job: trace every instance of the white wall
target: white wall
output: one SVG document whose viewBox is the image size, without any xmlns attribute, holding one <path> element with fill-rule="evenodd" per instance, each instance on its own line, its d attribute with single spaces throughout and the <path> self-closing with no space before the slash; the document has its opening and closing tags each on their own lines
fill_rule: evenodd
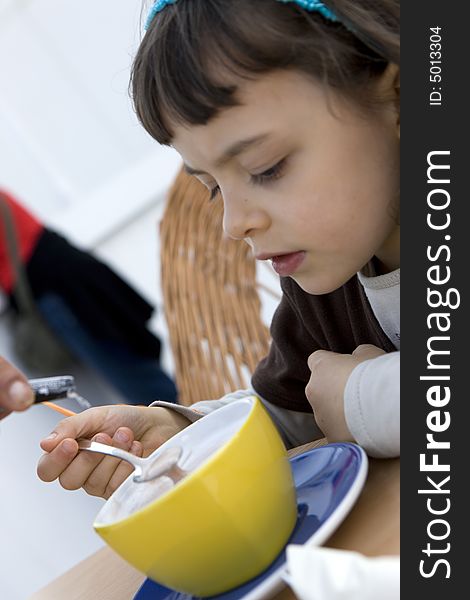
<svg viewBox="0 0 470 600">
<path fill-rule="evenodd" d="M 137 212 L 160 199 L 180 163 L 173 151 L 159 147 L 137 123 L 128 94 L 129 71 L 140 36 L 140 20 L 141 0 L 79 0 L 1 0 L 0 9 L 0 185 L 9 188 L 42 218 L 65 231 L 76 241 L 85 246 L 93 246 Z"/>
</svg>

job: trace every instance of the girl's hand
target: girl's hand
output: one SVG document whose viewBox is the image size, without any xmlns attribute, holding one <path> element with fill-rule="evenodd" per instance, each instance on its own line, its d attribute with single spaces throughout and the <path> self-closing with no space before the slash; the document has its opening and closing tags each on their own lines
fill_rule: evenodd
<svg viewBox="0 0 470 600">
<path fill-rule="evenodd" d="M 72 417 L 61 420 L 53 432 L 39 443 L 46 453 L 40 459 L 37 469 L 38 476 L 44 481 L 50 482 L 58 478 L 63 488 L 73 490 L 83 487 L 89 494 L 107 499 L 132 471 L 132 467 L 124 461 L 111 457 L 88 452 L 78 452 L 77 439 L 84 438 L 115 446 L 131 452 L 138 456 L 147 456 L 168 439 L 188 425 L 189 421 L 179 413 L 162 407 L 142 407 L 119 405 L 92 408 Z"/>
<path fill-rule="evenodd" d="M 306 396 L 313 409 L 316 421 L 329 442 L 340 441 L 354 441 L 346 422 L 344 410 L 344 392 L 347 381 L 354 368 L 363 361 L 375 358 L 386 352 L 372 345 L 366 344 L 357 347 L 352 354 L 341 354 L 329 351 L 319 350 L 309 356 L 308 365 L 311 371 L 310 379 L 306 387 Z"/>
<path fill-rule="evenodd" d="M 4 358 L 0 357 L 0 420 L 5 417 L 13 411 L 23 411 L 33 404 L 34 400 L 34 394 L 25 376 Z"/>
</svg>

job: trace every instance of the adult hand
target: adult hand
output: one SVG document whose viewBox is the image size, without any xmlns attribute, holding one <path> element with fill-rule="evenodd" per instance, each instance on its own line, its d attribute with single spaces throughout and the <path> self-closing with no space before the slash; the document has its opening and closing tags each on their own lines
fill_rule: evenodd
<svg viewBox="0 0 470 600">
<path fill-rule="evenodd" d="M 52 433 L 39 443 L 46 453 L 40 459 L 37 470 L 38 476 L 44 481 L 49 482 L 58 478 L 63 488 L 73 490 L 83 487 L 87 493 L 107 499 L 132 471 L 132 467 L 126 462 L 115 458 L 85 451 L 79 453 L 77 439 L 84 438 L 115 446 L 131 452 L 137 456 L 147 456 L 168 439 L 188 425 L 190 421 L 174 411 L 161 407 L 146 407 L 119 405 L 92 408 L 72 417 L 61 420 Z"/>
<path fill-rule="evenodd" d="M 24 411 L 34 403 L 34 393 L 29 385 L 26 377 L 16 368 L 2 357 L 0 357 L 0 420 L 4 418 L 13 411 Z"/>
<path fill-rule="evenodd" d="M 354 441 L 346 422 L 344 408 L 344 391 L 348 379 L 355 367 L 363 361 L 375 358 L 386 353 L 375 345 L 365 344 L 357 347 L 352 354 L 342 354 L 329 351 L 320 350 L 313 353 L 309 356 L 308 365 L 311 371 L 311 375 L 305 391 L 308 400 L 312 407 L 316 421 L 329 442 L 340 441 Z"/>
</svg>

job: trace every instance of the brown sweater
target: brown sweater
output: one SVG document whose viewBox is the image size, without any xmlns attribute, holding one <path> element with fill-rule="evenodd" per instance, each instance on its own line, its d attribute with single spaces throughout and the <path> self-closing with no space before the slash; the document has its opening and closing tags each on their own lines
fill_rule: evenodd
<svg viewBox="0 0 470 600">
<path fill-rule="evenodd" d="M 274 315 L 271 327 L 272 342 L 269 353 L 258 365 L 252 377 L 252 386 L 261 397 L 279 407 L 304 412 L 311 412 L 311 407 L 305 396 L 305 389 L 310 377 L 310 372 L 307 362 L 309 355 L 315 351 L 321 349 L 342 353 L 350 353 L 361 344 L 372 344 L 388 352 L 394 351 L 395 347 L 384 332 L 374 315 L 358 278 L 355 276 L 336 291 L 323 295 L 312 295 L 302 290 L 292 278 L 281 278 L 283 297 Z"/>
</svg>

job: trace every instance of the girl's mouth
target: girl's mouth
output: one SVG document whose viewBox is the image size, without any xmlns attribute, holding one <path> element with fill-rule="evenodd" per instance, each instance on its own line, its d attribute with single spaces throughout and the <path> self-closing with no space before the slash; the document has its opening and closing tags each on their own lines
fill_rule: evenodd
<svg viewBox="0 0 470 600">
<path fill-rule="evenodd" d="M 306 253 L 305 251 L 300 251 L 271 257 L 273 268 L 279 275 L 284 277 L 293 275 L 297 270 L 299 268 L 305 257 Z"/>
</svg>

